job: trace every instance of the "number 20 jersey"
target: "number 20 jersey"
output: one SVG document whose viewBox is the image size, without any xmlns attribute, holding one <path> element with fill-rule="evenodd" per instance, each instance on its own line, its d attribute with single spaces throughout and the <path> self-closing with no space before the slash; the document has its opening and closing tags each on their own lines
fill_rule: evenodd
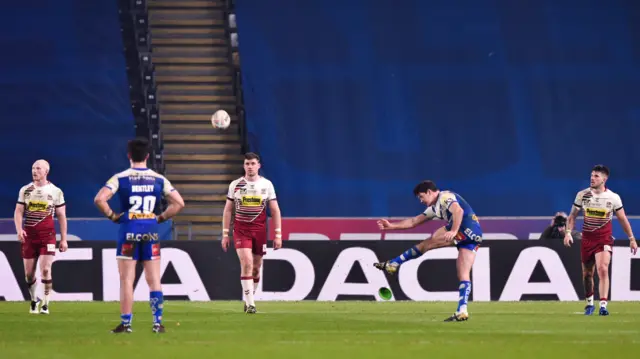
<svg viewBox="0 0 640 359">
<path fill-rule="evenodd" d="M 120 238 L 131 241 L 137 241 L 137 238 L 127 238 L 137 234 L 158 234 L 158 227 L 156 213 L 160 207 L 161 200 L 171 192 L 175 190 L 167 179 L 163 176 L 147 168 L 130 168 L 117 174 L 107 181 L 106 185 L 114 194 L 117 192 L 119 196 L 121 212 L 125 212 L 120 219 Z"/>
</svg>

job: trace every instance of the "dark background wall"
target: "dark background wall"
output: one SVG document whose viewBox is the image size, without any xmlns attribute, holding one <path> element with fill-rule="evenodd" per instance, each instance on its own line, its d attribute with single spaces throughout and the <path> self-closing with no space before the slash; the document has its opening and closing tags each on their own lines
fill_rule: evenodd
<svg viewBox="0 0 640 359">
<path fill-rule="evenodd" d="M 2 174 L 0 178 L 0 217 L 12 217 L 20 187 L 31 181 L 31 164 L 39 158 L 47 159 L 51 165 L 50 180 L 64 190 L 68 203 L 67 214 L 74 217 L 94 217 L 99 215 L 93 204 L 93 198 L 103 183 L 112 175 L 128 166 L 126 155 L 126 140 L 135 135 L 128 95 L 128 88 L 118 14 L 117 2 L 105 0 L 93 1 L 59 0 L 61 1 L 12 2 L 10 6 L 3 6 L 0 12 L 0 119 L 0 143 Z"/>
<path fill-rule="evenodd" d="M 274 181 L 285 216 L 371 216 L 413 214 L 421 208 L 410 192 L 417 182 L 428 177 L 464 196 L 480 216 L 551 215 L 558 210 L 568 211 L 577 190 L 587 187 L 591 166 L 601 162 L 612 169 L 611 189 L 620 193 L 629 214 L 640 214 L 640 152 L 636 146 L 640 120 L 640 3 L 631 0 L 595 1 L 542 0 L 536 1 L 355 0 L 346 2 L 339 0 L 244 0 L 237 3 L 240 48 L 248 126 L 252 148 L 263 155 L 265 175 Z"/>
</svg>

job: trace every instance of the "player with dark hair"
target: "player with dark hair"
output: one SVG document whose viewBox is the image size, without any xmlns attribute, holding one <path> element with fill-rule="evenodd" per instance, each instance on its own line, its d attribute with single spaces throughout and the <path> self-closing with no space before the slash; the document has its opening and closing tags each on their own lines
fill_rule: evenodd
<svg viewBox="0 0 640 359">
<path fill-rule="evenodd" d="M 163 295 L 160 274 L 160 245 L 157 225 L 176 215 L 184 206 L 184 200 L 165 177 L 147 168 L 146 164 L 149 156 L 149 145 L 147 140 L 143 138 L 128 141 L 128 156 L 131 164 L 130 168 L 113 176 L 97 194 L 94 201 L 99 210 L 112 221 L 121 225 L 117 241 L 116 254 L 120 279 L 120 293 L 121 323 L 111 332 L 116 333 L 131 333 L 133 297 L 133 287 L 137 262 L 142 260 L 146 280 L 150 290 L 150 305 L 153 317 L 153 332 L 162 333 L 166 331 L 162 324 L 163 308 Z M 108 201 L 115 193 L 119 194 L 121 213 L 117 215 L 109 206 Z M 160 202 L 164 196 L 169 204 L 165 211 L 158 215 Z"/>
<path fill-rule="evenodd" d="M 586 300 L 585 315 L 592 315 L 595 310 L 594 303 L 594 271 L 598 273 L 600 304 L 599 315 L 610 315 L 607 309 L 609 288 L 609 276 L 608 269 L 610 263 L 613 243 L 612 230 L 612 220 L 614 212 L 630 241 L 630 250 L 635 255 L 638 247 L 629 222 L 624 211 L 620 196 L 605 186 L 611 172 L 605 165 L 596 165 L 591 171 L 590 187 L 579 192 L 574 200 L 565 231 L 564 243 L 568 248 L 573 242 L 571 231 L 575 225 L 576 219 L 580 211 L 584 211 L 584 222 L 582 230 L 581 253 L 583 282 Z"/>
<path fill-rule="evenodd" d="M 471 289 L 470 272 L 475 260 L 477 250 L 482 240 L 482 231 L 477 217 L 468 203 L 459 195 L 453 192 L 439 190 L 435 183 L 431 181 L 423 181 L 415 187 L 413 193 L 427 208 L 423 213 L 399 222 L 391 223 L 385 219 L 378 220 L 378 225 L 381 230 L 396 230 L 413 228 L 426 221 L 434 219 L 446 220 L 448 224 L 438 229 L 431 238 L 425 240 L 391 260 L 374 264 L 375 267 L 389 274 L 395 274 L 404 262 L 417 258 L 429 250 L 455 245 L 459 251 L 456 265 L 459 282 L 459 301 L 457 309 L 453 315 L 444 320 L 448 322 L 468 320 L 469 316 L 467 309 L 468 300 Z"/>
<path fill-rule="evenodd" d="M 268 204 L 272 216 L 275 229 L 274 249 L 278 249 L 282 246 L 281 229 L 281 214 L 274 187 L 271 181 L 259 175 L 260 159 L 257 154 L 250 152 L 244 155 L 244 176 L 232 181 L 229 188 L 223 214 L 223 229 L 221 245 L 225 252 L 229 245 L 229 229 L 234 207 L 235 213 L 233 235 L 234 243 L 241 267 L 241 283 L 245 300 L 244 313 L 253 314 L 257 313 L 254 298 L 255 291 L 258 286 L 263 257 L 266 253 L 267 245 L 267 230 L 266 225 L 267 219 L 266 208 Z"/>
<path fill-rule="evenodd" d="M 49 162 L 41 159 L 36 161 L 32 167 L 32 182 L 20 189 L 18 199 L 14 213 L 14 223 L 21 246 L 21 251 L 25 272 L 25 277 L 31 299 L 30 308 L 30 314 L 49 314 L 50 295 L 53 285 L 51 269 L 56 249 L 56 235 L 54 219 L 54 214 L 59 221 L 61 239 L 59 248 L 60 252 L 64 252 L 68 249 L 67 238 L 67 223 L 63 191 L 47 180 L 47 176 L 50 170 Z M 39 309 L 40 300 L 36 295 L 37 285 L 35 275 L 37 262 L 40 257 L 41 282 L 44 286 L 44 301 Z"/>
</svg>

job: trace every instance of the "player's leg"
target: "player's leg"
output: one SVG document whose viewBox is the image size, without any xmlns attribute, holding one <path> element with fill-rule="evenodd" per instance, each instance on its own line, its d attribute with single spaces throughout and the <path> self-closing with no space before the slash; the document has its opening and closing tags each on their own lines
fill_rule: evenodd
<svg viewBox="0 0 640 359">
<path fill-rule="evenodd" d="M 40 243 L 39 250 L 40 260 L 41 282 L 44 287 L 44 298 L 42 306 L 40 310 L 40 314 L 49 314 L 49 302 L 53 284 L 52 277 L 52 271 L 51 271 L 56 251 L 56 241 L 55 232 L 51 231 L 46 231 L 39 234 L 39 239 Z"/>
<path fill-rule="evenodd" d="M 135 279 L 135 270 L 137 261 L 133 259 L 123 258 L 117 258 L 120 282 L 120 303 L 121 323 L 118 327 L 122 326 L 121 331 L 114 330 L 114 332 L 131 332 L 133 297 L 133 287 Z"/>
<path fill-rule="evenodd" d="M 263 230 L 253 232 L 253 237 L 252 249 L 253 259 L 252 273 L 253 279 L 253 292 L 254 296 L 259 283 L 261 270 L 263 261 L 263 256 L 266 255 L 267 243 L 267 232 Z"/>
<path fill-rule="evenodd" d="M 239 260 L 241 268 L 241 275 L 240 279 L 243 292 L 244 306 L 244 311 L 251 314 L 255 313 L 255 304 L 253 294 L 253 257 L 252 253 L 253 243 L 253 239 L 250 232 L 234 229 L 233 240 Z"/>
<path fill-rule="evenodd" d="M 253 256 L 251 247 L 238 247 L 236 244 L 236 251 L 240 262 L 241 270 L 241 275 L 240 279 L 245 303 L 245 312 L 251 314 L 255 313 L 255 303 L 253 293 Z"/>
<path fill-rule="evenodd" d="M 467 310 L 468 300 L 471 290 L 471 286 L 470 273 L 475 260 L 478 244 L 470 240 L 466 240 L 458 244 L 458 257 L 456 263 L 456 268 L 459 281 L 459 300 L 457 309 L 453 316 L 449 317 L 444 321 L 464 321 L 468 319 L 468 312 Z"/>
<path fill-rule="evenodd" d="M 441 227 L 435 232 L 431 238 L 424 240 L 418 244 L 407 250 L 398 256 L 388 261 L 376 263 L 373 264 L 378 269 L 383 270 L 390 274 L 396 273 L 400 265 L 401 265 L 407 261 L 418 258 L 427 251 L 453 245 L 453 243 L 445 239 L 443 235 L 447 232 L 447 227 Z"/>
<path fill-rule="evenodd" d="M 258 255 L 254 253 L 253 258 L 253 265 L 252 269 L 253 279 L 253 292 L 254 296 L 259 284 L 260 278 L 260 273 L 263 261 L 263 257 L 262 255 Z"/>
<path fill-rule="evenodd" d="M 37 283 L 36 276 L 37 256 L 32 249 L 31 244 L 25 241 L 21 246 L 22 248 L 22 253 L 25 275 L 25 279 L 28 289 L 30 296 L 30 314 L 38 314 L 39 310 L 38 306 L 41 300 L 36 296 Z"/>
<path fill-rule="evenodd" d="M 118 267 L 120 283 L 120 314 L 121 322 L 116 328 L 112 330 L 112 333 L 128 333 L 132 332 L 131 326 L 132 320 L 133 292 L 133 287 L 135 279 L 135 271 L 138 258 L 137 247 L 135 243 L 120 239 L 117 244 L 116 251 L 116 255 Z"/>
<path fill-rule="evenodd" d="M 609 285 L 610 284 L 609 277 L 609 266 L 611 258 L 611 254 L 608 250 L 604 250 L 595 254 L 596 271 L 597 271 L 599 282 L 599 288 L 600 304 L 599 315 L 609 315 L 607 308 L 608 301 Z"/>
<path fill-rule="evenodd" d="M 40 314 L 49 314 L 49 306 L 50 296 L 52 288 L 52 274 L 51 270 L 54 259 L 54 255 L 49 254 L 45 254 L 40 256 L 40 264 L 41 282 L 44 287 L 44 298 L 42 306 L 40 310 Z M 54 247 L 54 253 L 55 251 L 55 244 Z"/>
<path fill-rule="evenodd" d="M 161 276 L 160 243 L 152 241 L 139 242 L 140 249 L 140 261 L 142 259 L 145 276 L 150 292 L 149 300 L 151 310 L 153 317 L 153 324 L 152 331 L 156 333 L 164 333 L 165 329 L 162 323 L 164 301 L 161 283 Z"/>
<path fill-rule="evenodd" d="M 161 262 L 159 254 L 159 243 L 154 243 L 152 246 L 151 243 L 144 243 L 145 247 L 149 244 L 150 249 L 154 245 L 158 245 L 156 252 L 159 255 L 153 256 L 145 255 L 143 263 L 145 278 L 150 290 L 150 306 L 153 317 L 153 332 L 160 333 L 164 333 L 165 329 L 162 323 L 164 301 L 163 298 L 163 294 L 161 284 Z M 150 257 L 152 259 L 146 259 Z"/>
<path fill-rule="evenodd" d="M 584 310 L 584 315 L 592 315 L 594 311 L 594 283 L 595 261 L 595 257 L 592 251 L 586 246 L 582 240 L 581 247 L 582 275 L 586 304 Z"/>
</svg>

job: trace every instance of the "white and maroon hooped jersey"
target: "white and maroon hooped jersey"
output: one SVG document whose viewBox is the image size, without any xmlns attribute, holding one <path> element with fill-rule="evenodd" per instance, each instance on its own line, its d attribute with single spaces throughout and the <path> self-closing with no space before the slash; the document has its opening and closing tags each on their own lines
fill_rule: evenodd
<svg viewBox="0 0 640 359">
<path fill-rule="evenodd" d="M 55 229 L 54 220 L 55 209 L 65 205 L 64 195 L 61 190 L 50 182 L 41 187 L 37 187 L 34 182 L 22 187 L 19 192 L 18 203 L 24 205 L 24 224 L 25 230 L 51 230 Z"/>
<path fill-rule="evenodd" d="M 614 213 L 623 208 L 622 202 L 619 195 L 608 189 L 599 194 L 594 193 L 590 188 L 578 192 L 573 205 L 584 212 L 584 222 L 582 231 L 583 235 L 583 240 L 595 240 L 610 241 L 612 234 L 612 219 Z"/>
<path fill-rule="evenodd" d="M 259 229 L 266 228 L 266 207 L 268 202 L 276 199 L 276 195 L 274 187 L 271 181 L 263 177 L 259 177 L 256 181 L 251 182 L 242 177 L 235 180 L 230 184 L 227 197 L 229 200 L 234 201 L 235 207 L 235 211 L 234 228 L 241 229 Z"/>
</svg>

